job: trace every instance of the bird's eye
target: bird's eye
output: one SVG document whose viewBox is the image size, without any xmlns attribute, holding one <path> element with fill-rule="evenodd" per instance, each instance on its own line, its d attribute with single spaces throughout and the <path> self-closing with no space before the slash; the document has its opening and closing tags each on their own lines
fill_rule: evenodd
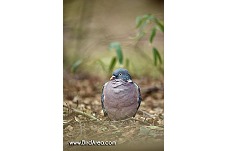
<svg viewBox="0 0 227 151">
<path fill-rule="evenodd" d="M 123 75 L 121 74 L 120 72 L 119 76 Z"/>
</svg>

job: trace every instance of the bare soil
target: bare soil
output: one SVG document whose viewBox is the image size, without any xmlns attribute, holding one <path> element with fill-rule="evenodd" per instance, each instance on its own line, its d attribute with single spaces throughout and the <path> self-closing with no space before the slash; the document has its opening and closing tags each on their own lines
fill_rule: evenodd
<svg viewBox="0 0 227 151">
<path fill-rule="evenodd" d="M 102 86 L 106 81 L 108 79 L 100 79 L 99 77 L 95 77 L 84 75 L 71 75 L 64 72 L 64 78 L 63 91 L 64 91 L 63 114 L 63 135 L 64 149 L 65 151 L 78 150 L 122 150 L 118 147 L 129 147 L 133 149 L 163 150 L 164 134 L 164 93 L 163 80 L 155 80 L 145 77 L 141 79 L 132 79 L 140 86 L 143 100 L 139 109 L 135 117 L 120 121 L 112 121 L 103 115 L 100 98 L 101 98 L 101 92 Z M 81 140 L 117 141 L 117 145 L 113 147 L 108 146 L 75 146 L 69 145 L 69 142 L 75 141 L 79 141 Z"/>
</svg>

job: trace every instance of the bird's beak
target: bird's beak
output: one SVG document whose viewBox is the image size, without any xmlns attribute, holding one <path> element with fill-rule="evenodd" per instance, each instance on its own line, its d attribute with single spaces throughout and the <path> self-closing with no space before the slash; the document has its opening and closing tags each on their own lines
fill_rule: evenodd
<svg viewBox="0 0 227 151">
<path fill-rule="evenodd" d="M 112 80 L 116 78 L 117 77 L 113 76 L 109 79 Z"/>
</svg>

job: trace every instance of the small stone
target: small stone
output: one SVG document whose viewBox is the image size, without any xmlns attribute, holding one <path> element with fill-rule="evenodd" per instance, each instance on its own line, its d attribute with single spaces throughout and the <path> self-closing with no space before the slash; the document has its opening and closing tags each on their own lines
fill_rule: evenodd
<svg viewBox="0 0 227 151">
<path fill-rule="evenodd" d="M 69 125 L 64 129 L 71 131 L 73 130 L 73 127 L 70 125 Z"/>
</svg>

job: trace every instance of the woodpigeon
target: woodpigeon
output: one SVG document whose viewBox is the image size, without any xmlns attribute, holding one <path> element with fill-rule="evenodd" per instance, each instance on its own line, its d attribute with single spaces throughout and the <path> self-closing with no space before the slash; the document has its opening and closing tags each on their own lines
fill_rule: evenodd
<svg viewBox="0 0 227 151">
<path fill-rule="evenodd" d="M 108 116 L 111 120 L 121 120 L 126 119 L 130 117 L 134 117 L 135 116 L 138 109 L 142 100 L 139 86 L 135 83 L 132 80 L 130 75 L 126 69 L 120 68 L 113 72 L 113 74 L 109 82 L 107 82 L 103 85 L 102 92 L 101 100 L 103 112 L 104 112 L 104 116 Z"/>
</svg>

